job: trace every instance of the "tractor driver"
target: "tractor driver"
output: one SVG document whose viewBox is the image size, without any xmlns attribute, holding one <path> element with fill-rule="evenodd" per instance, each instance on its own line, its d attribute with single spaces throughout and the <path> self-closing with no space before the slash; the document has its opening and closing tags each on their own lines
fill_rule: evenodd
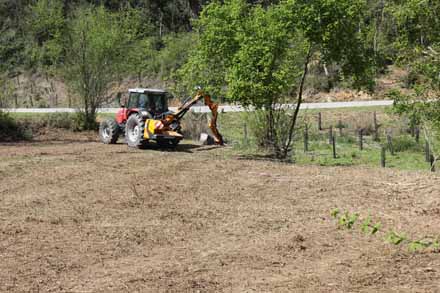
<svg viewBox="0 0 440 293">
<path fill-rule="evenodd" d="M 139 100 L 138 104 L 140 109 L 146 109 L 147 103 L 147 101 L 148 99 L 146 94 L 141 94 L 139 98 Z"/>
<path fill-rule="evenodd" d="M 157 113 L 156 104 L 155 105 L 154 99 L 149 98 L 151 99 L 149 99 L 148 107 L 147 111 L 153 115 L 154 117 Z"/>
</svg>

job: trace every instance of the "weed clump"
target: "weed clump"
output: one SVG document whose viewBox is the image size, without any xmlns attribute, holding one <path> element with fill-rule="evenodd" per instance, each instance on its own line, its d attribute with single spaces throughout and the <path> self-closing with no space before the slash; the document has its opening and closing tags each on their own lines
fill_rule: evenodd
<svg viewBox="0 0 440 293">
<path fill-rule="evenodd" d="M 412 240 L 403 233 L 399 233 L 391 229 L 388 233 L 386 233 L 384 238 L 385 242 L 397 246 L 406 245 L 410 252 L 414 252 L 426 250 L 430 249 L 430 251 L 436 252 L 440 252 L 440 238 L 425 238 L 418 240 Z M 337 220 L 338 224 L 338 228 L 343 228 L 352 229 L 355 227 L 355 223 L 360 219 L 359 213 L 355 213 L 351 214 L 349 212 L 341 213 L 339 209 L 335 207 L 330 213 L 331 217 Z M 373 223 L 372 219 L 369 214 L 362 222 L 360 225 L 360 229 L 364 234 L 373 236 L 374 235 L 381 231 L 382 225 L 380 222 Z"/>
</svg>

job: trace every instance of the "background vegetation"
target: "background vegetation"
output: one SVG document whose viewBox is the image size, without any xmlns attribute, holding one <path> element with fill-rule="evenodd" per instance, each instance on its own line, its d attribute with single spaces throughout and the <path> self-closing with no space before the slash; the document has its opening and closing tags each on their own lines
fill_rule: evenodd
<svg viewBox="0 0 440 293">
<path fill-rule="evenodd" d="M 396 101 L 398 114 L 411 117 L 411 123 L 420 126 L 436 157 L 438 146 L 438 116 L 440 25 L 440 4 L 433 0 L 358 0 L 354 1 L 316 0 L 309 1 L 297 0 L 250 1 L 240 0 L 211 1 L 193 0 L 160 1 L 154 0 L 97 1 L 85 0 L 70 1 L 60 0 L 2 0 L 0 6 L 0 106 L 53 106 L 58 104 L 58 95 L 46 102 L 39 96 L 25 98 L 31 89 L 20 88 L 20 76 L 24 74 L 38 74 L 51 84 L 54 78 L 67 86 L 68 104 L 82 109 L 80 129 L 95 129 L 96 108 L 112 100 L 126 78 L 134 80 L 137 85 L 149 85 L 158 82 L 174 90 L 178 96 L 189 95 L 194 85 L 203 85 L 220 99 L 255 106 L 262 109 L 262 126 L 258 126 L 264 138 L 260 143 L 281 158 L 289 157 L 294 145 L 295 131 L 300 131 L 297 123 L 298 111 L 275 111 L 277 103 L 294 102 L 299 107 L 305 87 L 327 92 L 336 87 L 361 89 L 375 91 L 375 79 L 387 72 L 390 64 L 404 69 L 406 91 L 390 93 Z"/>
</svg>

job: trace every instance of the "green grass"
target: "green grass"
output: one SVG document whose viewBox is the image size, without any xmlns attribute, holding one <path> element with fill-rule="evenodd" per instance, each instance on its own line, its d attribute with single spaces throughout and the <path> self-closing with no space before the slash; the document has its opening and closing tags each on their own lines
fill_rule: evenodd
<svg viewBox="0 0 440 293">
<path fill-rule="evenodd" d="M 332 147 L 328 142 L 328 134 L 326 130 L 320 131 L 312 125 L 309 135 L 309 151 L 305 154 L 302 133 L 297 134 L 298 139 L 295 144 L 294 157 L 295 164 L 302 165 L 335 166 L 359 166 L 380 167 L 381 144 L 386 144 L 386 139 L 382 134 L 380 142 L 373 142 L 371 136 L 364 136 L 364 150 L 359 150 L 357 139 L 354 135 L 354 129 L 349 128 L 343 130 L 344 135 L 341 138 L 337 129 L 334 130 L 336 141 L 337 158 L 333 160 L 332 151 Z M 393 138 L 393 146 L 396 152 L 393 157 L 387 149 L 386 156 L 386 167 L 404 170 L 424 170 L 429 171 L 430 167 L 429 163 L 425 162 L 424 145 L 424 141 L 421 136 L 419 143 L 416 143 L 414 138 L 402 131 L 399 135 Z M 252 136 L 252 131 L 248 128 L 248 144 L 245 144 L 244 137 L 244 125 L 246 122 L 246 113 L 220 113 L 218 122 L 220 131 L 226 140 L 233 148 L 230 155 L 262 155 L 266 152 L 257 149 L 254 143 L 255 139 Z M 379 121 L 384 127 L 391 126 L 396 127 L 397 124 L 401 124 L 397 117 L 389 113 L 389 107 L 369 107 L 365 108 L 353 108 L 357 114 L 368 114 L 376 111 L 378 115 L 386 116 L 387 120 L 386 123 Z M 332 115 L 338 115 L 342 113 L 352 114 L 352 109 L 348 109 L 343 108 L 325 110 L 328 117 Z M 301 114 L 311 115 L 310 109 L 307 113 L 303 112 Z M 319 111 L 312 110 L 317 114 Z"/>
<path fill-rule="evenodd" d="M 342 140 L 336 140 L 336 148 L 337 158 L 334 160 L 332 153 L 332 146 L 323 140 L 315 141 L 310 141 L 309 146 L 309 152 L 304 153 L 303 145 L 298 143 L 296 145 L 295 162 L 300 165 L 340 166 L 362 166 L 380 167 L 381 153 L 380 145 L 372 142 L 367 138 L 362 151 L 358 147 L 357 143 L 352 143 Z M 404 151 L 396 152 L 393 157 L 388 150 L 386 156 L 386 167 L 391 168 L 395 168 L 405 170 L 429 170 L 430 166 L 425 160 L 425 156 L 422 149 L 409 149 Z M 424 142 L 420 142 L 419 144 L 420 148 Z"/>
</svg>

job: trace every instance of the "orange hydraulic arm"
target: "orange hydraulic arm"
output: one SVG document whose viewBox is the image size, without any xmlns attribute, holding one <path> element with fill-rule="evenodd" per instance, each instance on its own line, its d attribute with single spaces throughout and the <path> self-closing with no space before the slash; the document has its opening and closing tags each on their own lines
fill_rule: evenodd
<svg viewBox="0 0 440 293">
<path fill-rule="evenodd" d="M 206 106 L 208 106 L 212 114 L 212 118 L 209 123 L 209 127 L 213 134 L 215 143 L 218 145 L 223 145 L 224 143 L 222 136 L 219 132 L 217 128 L 218 104 L 212 101 L 211 97 L 207 94 L 205 94 L 203 90 L 199 89 L 197 93 L 193 98 L 186 101 L 179 107 L 177 112 L 169 116 L 162 122 L 166 125 L 172 123 L 173 119 L 179 121 L 190 109 L 194 105 L 200 100 L 203 99 Z"/>
<path fill-rule="evenodd" d="M 214 139 L 215 143 L 219 145 L 223 145 L 224 144 L 222 136 L 219 132 L 217 128 L 218 107 L 218 103 L 214 103 L 209 95 L 204 95 L 204 102 L 209 108 L 212 114 L 212 118 L 209 122 L 209 127 L 214 135 Z"/>
</svg>

